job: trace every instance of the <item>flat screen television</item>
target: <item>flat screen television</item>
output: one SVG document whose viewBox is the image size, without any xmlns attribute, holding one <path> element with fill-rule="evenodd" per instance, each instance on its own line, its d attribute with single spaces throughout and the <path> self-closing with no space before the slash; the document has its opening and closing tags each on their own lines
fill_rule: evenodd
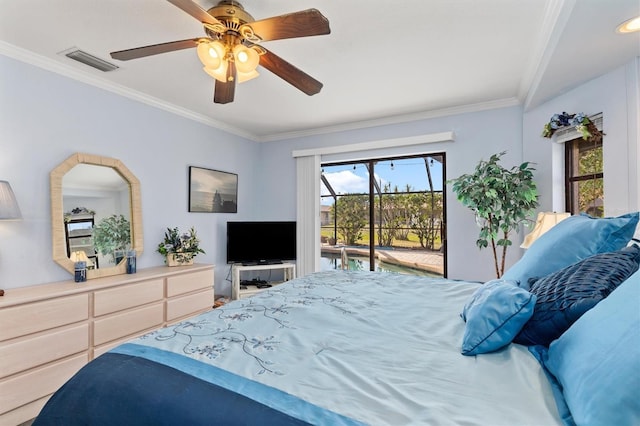
<svg viewBox="0 0 640 426">
<path fill-rule="evenodd" d="M 241 263 L 246 265 L 257 264 L 267 264 L 280 263 L 284 260 L 296 260 L 296 221 L 229 221 L 227 225 L 227 263 Z"/>
</svg>

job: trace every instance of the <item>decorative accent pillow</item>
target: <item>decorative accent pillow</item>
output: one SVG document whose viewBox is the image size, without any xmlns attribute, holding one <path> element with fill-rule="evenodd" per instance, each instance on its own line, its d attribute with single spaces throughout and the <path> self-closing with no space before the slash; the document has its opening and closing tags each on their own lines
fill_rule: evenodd
<svg viewBox="0 0 640 426">
<path fill-rule="evenodd" d="M 640 246 L 633 245 L 616 252 L 595 255 L 568 267 L 533 282 L 530 291 L 537 296 L 533 315 L 514 339 L 514 342 L 526 345 L 542 345 L 547 346 L 556 339 L 586 312 L 607 296 L 618 286 L 638 270 L 640 261 Z"/>
<path fill-rule="evenodd" d="M 584 214 L 569 217 L 556 225 L 534 242 L 519 261 L 506 271 L 502 278 L 509 280 L 516 280 L 522 288 L 529 290 L 529 279 L 535 277 L 541 277 L 557 271 L 574 263 L 596 254 L 616 251 L 626 246 L 633 236 L 640 216 L 636 212 L 613 218 L 593 218 Z"/>
<path fill-rule="evenodd" d="M 513 281 L 493 280 L 486 283 L 476 290 L 463 309 L 461 316 L 466 323 L 461 352 L 464 355 L 475 355 L 495 351 L 509 344 L 525 323 L 531 317 L 536 300 L 536 296 L 520 288 Z"/>
<path fill-rule="evenodd" d="M 545 365 L 562 387 L 562 394 L 576 424 L 611 425 L 640 425 L 640 399 L 637 394 L 640 386 L 640 271 L 622 284 L 608 297 L 582 316 L 557 340 L 550 345 Z"/>
</svg>

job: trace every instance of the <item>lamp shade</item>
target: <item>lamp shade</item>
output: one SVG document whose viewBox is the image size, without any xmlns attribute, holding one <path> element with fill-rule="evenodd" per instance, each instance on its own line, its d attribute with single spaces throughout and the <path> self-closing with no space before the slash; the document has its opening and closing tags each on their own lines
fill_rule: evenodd
<svg viewBox="0 0 640 426">
<path fill-rule="evenodd" d="M 216 69 L 220 66 L 224 59 L 225 55 L 225 47 L 221 42 L 217 41 L 213 41 L 211 42 L 199 42 L 197 49 L 197 54 L 200 60 L 205 67 Z"/>
<path fill-rule="evenodd" d="M 0 220 L 16 220 L 22 218 L 20 210 L 16 199 L 9 182 L 5 181 L 0 181 Z"/>
<path fill-rule="evenodd" d="M 570 217 L 570 213 L 540 212 L 537 217 L 535 226 L 529 234 L 525 236 L 524 241 L 520 247 L 525 249 L 530 247 L 538 238 L 558 223 L 566 218 Z"/>
<path fill-rule="evenodd" d="M 227 82 L 227 73 L 228 63 L 226 57 L 226 48 L 219 40 L 209 42 L 202 42 L 198 44 L 197 51 L 198 56 L 204 67 L 205 72 L 214 78 L 222 82 Z"/>
<path fill-rule="evenodd" d="M 89 263 L 89 259 L 85 252 L 86 251 L 73 251 L 70 256 L 70 260 L 73 262 L 77 262 L 82 261 L 88 263 Z"/>
<path fill-rule="evenodd" d="M 242 83 L 257 77 L 259 76 L 259 74 L 256 70 L 252 70 L 254 71 L 247 73 L 237 72 L 237 77 L 238 83 Z"/>
<path fill-rule="evenodd" d="M 259 63 L 259 54 L 253 49 L 245 46 L 241 44 L 234 45 L 233 51 L 236 67 L 238 72 L 243 73 L 250 74 L 255 70 Z"/>
<path fill-rule="evenodd" d="M 216 69 L 207 67 L 203 67 L 203 70 L 212 77 L 222 82 L 227 82 L 227 73 L 228 63 L 226 62 L 222 62 L 221 66 L 217 68 Z"/>
</svg>

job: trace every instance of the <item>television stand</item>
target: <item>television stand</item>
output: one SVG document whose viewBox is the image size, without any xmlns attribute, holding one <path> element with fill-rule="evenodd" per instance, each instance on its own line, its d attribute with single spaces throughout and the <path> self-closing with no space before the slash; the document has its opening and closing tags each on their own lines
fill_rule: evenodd
<svg viewBox="0 0 640 426">
<path fill-rule="evenodd" d="M 283 262 L 279 260 L 268 260 L 270 261 L 266 261 L 246 262 L 242 262 L 241 265 L 244 266 L 252 266 L 261 265 L 259 266 L 266 265 L 281 265 Z"/>
<path fill-rule="evenodd" d="M 234 300 L 247 297 L 260 292 L 277 285 L 295 278 L 295 263 L 289 263 L 269 264 L 265 263 L 263 264 L 250 265 L 236 264 L 232 264 L 232 299 Z M 281 270 L 283 274 L 283 280 L 267 282 L 263 281 L 257 281 L 262 285 L 251 285 L 253 280 L 246 280 L 242 279 L 242 274 L 247 272 L 266 271 L 272 271 L 274 270 Z"/>
</svg>

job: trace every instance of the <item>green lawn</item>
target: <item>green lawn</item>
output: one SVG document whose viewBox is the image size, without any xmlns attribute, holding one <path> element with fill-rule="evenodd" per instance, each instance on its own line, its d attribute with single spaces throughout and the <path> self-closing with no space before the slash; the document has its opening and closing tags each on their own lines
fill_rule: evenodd
<svg viewBox="0 0 640 426">
<path fill-rule="evenodd" d="M 394 239 L 392 243 L 392 247 L 402 248 L 419 249 L 421 248 L 418 237 L 414 232 L 409 232 L 408 236 L 408 240 L 404 240 Z M 363 245 L 368 246 L 370 241 L 369 236 L 369 228 L 362 230 L 362 238 L 357 241 L 357 245 Z M 325 228 L 321 228 L 321 237 L 333 238 L 333 229 Z M 435 244 L 435 249 L 439 249 L 441 245 L 440 239 L 436 238 Z M 376 232 L 374 242 L 377 246 L 378 239 L 378 235 Z M 338 237 L 338 243 L 341 243 L 340 237 Z"/>
</svg>

